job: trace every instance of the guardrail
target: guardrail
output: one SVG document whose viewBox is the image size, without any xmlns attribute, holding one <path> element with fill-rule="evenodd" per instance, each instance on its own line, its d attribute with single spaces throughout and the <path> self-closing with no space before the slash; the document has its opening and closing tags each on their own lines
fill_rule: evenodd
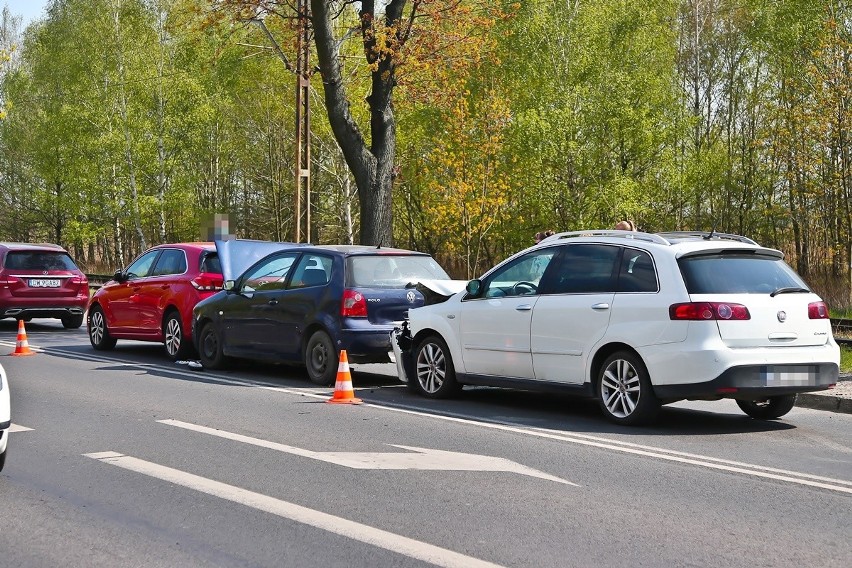
<svg viewBox="0 0 852 568">
<path fill-rule="evenodd" d="M 89 288 L 95 290 L 100 288 L 105 283 L 113 278 L 113 275 L 97 274 L 85 274 L 89 282 Z"/>
</svg>

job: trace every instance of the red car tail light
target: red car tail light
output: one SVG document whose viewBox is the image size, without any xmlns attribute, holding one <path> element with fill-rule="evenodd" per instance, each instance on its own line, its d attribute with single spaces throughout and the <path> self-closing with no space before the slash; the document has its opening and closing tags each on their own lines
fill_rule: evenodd
<svg viewBox="0 0 852 568">
<path fill-rule="evenodd" d="M 18 278 L 13 276 L 0 276 L 0 285 L 10 285 L 19 283 L 22 280 Z"/>
<path fill-rule="evenodd" d="M 83 275 L 81 276 L 76 276 L 72 277 L 70 281 L 72 285 L 73 284 L 83 286 L 83 285 L 88 286 L 88 281 L 87 276 Z"/>
<path fill-rule="evenodd" d="M 344 289 L 341 310 L 341 316 L 346 317 L 367 317 L 367 307 L 366 300 L 360 292 L 354 290 Z"/>
<path fill-rule="evenodd" d="M 191 284 L 199 291 L 217 291 L 223 288 L 223 277 L 221 274 L 211 273 L 200 273 L 195 279 L 191 280 Z"/>
<path fill-rule="evenodd" d="M 669 309 L 670 319 L 673 320 L 750 320 L 750 314 L 747 308 L 740 304 L 717 302 L 690 302 L 671 305 Z"/>
<path fill-rule="evenodd" d="M 820 301 L 821 302 L 813 302 L 808 305 L 808 315 L 809 319 L 829 319 L 829 311 L 827 306 L 824 302 Z"/>
</svg>

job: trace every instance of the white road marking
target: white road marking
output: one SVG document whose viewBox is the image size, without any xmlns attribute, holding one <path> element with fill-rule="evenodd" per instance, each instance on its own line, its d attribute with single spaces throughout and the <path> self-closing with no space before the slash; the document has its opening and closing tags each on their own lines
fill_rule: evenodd
<svg viewBox="0 0 852 568">
<path fill-rule="evenodd" d="M 11 426 L 8 431 L 11 433 L 16 432 L 33 431 L 33 429 L 13 423 L 12 422 Z"/>
<path fill-rule="evenodd" d="M 852 482 L 805 473 L 731 461 L 704 455 L 690 454 L 652 446 L 642 446 L 601 437 L 593 437 L 578 433 L 541 429 L 520 425 L 506 421 L 484 421 L 447 413 L 437 414 L 394 403 L 365 403 L 357 408 L 374 408 L 416 416 L 477 426 L 484 428 L 558 440 L 583 445 L 683 463 L 696 466 L 726 471 L 837 491 L 844 493 L 852 493 Z M 189 377 L 202 377 L 211 382 L 257 388 L 282 393 L 325 400 L 331 395 L 331 391 L 316 389 L 289 389 L 254 379 L 237 379 L 221 376 L 211 372 L 202 373 L 168 369 L 160 365 L 148 364 L 92 356 L 88 359 L 109 363 L 123 362 L 129 366 L 152 367 Z M 51 348 L 47 352 L 53 351 L 79 358 L 79 353 Z"/>
<path fill-rule="evenodd" d="M 208 427 L 175 420 L 159 420 L 160 423 L 291 454 L 357 469 L 432 470 L 457 471 L 482 471 L 507 472 L 520 474 L 574 486 L 579 485 L 503 458 L 391 444 L 391 446 L 407 450 L 416 453 L 356 452 L 318 452 Z"/>
<path fill-rule="evenodd" d="M 237 503 L 355 540 L 436 565 L 449 568 L 502 568 L 495 564 L 373 527 L 220 482 L 115 452 L 84 453 L 83 455 L 96 460 Z"/>
</svg>

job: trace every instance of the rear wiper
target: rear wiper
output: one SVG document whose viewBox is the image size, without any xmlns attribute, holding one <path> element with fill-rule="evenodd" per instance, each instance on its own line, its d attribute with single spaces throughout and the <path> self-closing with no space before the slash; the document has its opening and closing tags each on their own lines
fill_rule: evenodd
<svg viewBox="0 0 852 568">
<path fill-rule="evenodd" d="M 812 292 L 808 289 L 799 287 L 783 287 L 776 290 L 769 295 L 772 297 L 774 297 L 779 294 L 792 293 L 808 293 Z"/>
</svg>

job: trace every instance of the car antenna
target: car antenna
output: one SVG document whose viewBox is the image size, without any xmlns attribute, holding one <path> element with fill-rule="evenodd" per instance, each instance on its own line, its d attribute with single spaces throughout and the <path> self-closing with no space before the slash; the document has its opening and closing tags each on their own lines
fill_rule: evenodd
<svg viewBox="0 0 852 568">
<path fill-rule="evenodd" d="M 714 224 L 711 229 L 710 233 L 704 237 L 704 240 L 710 240 L 713 238 L 716 228 L 716 224 Z"/>
</svg>

